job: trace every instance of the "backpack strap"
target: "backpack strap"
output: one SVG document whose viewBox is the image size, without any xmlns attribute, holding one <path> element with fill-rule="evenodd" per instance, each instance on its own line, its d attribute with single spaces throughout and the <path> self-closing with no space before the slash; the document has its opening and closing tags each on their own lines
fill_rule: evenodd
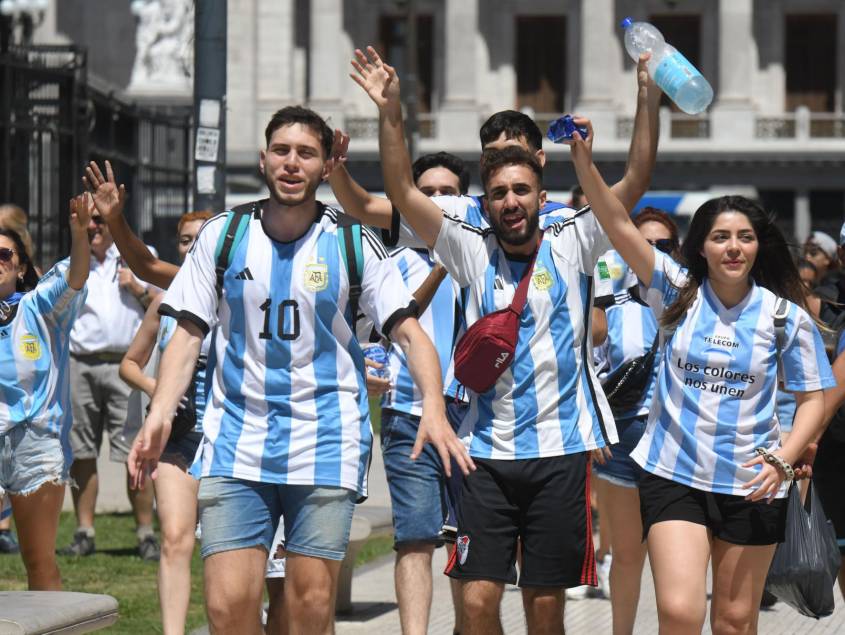
<svg viewBox="0 0 845 635">
<path fill-rule="evenodd" d="M 541 230 L 539 241 L 530 261 L 523 274 L 522 278 L 519 283 L 512 301 L 509 308 L 518 315 L 522 314 L 527 298 L 529 283 L 531 279 L 536 258 L 542 245 L 543 233 Z"/>
<path fill-rule="evenodd" d="M 352 317 L 351 326 L 354 334 L 359 314 L 359 302 L 362 291 L 362 279 L 364 267 L 364 262 L 362 238 L 362 225 L 347 214 L 339 213 L 337 218 L 339 245 L 347 270 L 349 285 L 348 300 Z"/>
<path fill-rule="evenodd" d="M 786 323 L 789 310 L 789 304 L 787 300 L 779 297 L 776 301 L 773 320 L 775 332 L 777 355 L 779 360 L 785 347 L 786 339 Z"/>
<path fill-rule="evenodd" d="M 229 211 L 227 220 L 223 230 L 220 234 L 215 252 L 215 259 L 216 289 L 218 299 L 222 298 L 222 293 L 225 273 L 231 263 L 231 256 L 243 237 L 253 214 L 259 211 L 264 200 L 260 200 L 236 206 Z"/>
</svg>

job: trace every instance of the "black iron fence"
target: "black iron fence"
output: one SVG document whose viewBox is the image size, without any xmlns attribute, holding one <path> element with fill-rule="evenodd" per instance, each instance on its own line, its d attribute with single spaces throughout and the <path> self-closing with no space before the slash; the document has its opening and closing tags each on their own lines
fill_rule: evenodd
<svg viewBox="0 0 845 635">
<path fill-rule="evenodd" d="M 189 208 L 191 189 L 191 107 L 138 105 L 90 83 L 86 74 L 86 51 L 72 46 L 9 47 L 7 54 L 0 54 L 0 203 L 14 203 L 28 212 L 38 260 L 45 268 L 68 253 L 70 240 L 67 221 L 68 199 L 81 191 L 81 177 L 87 160 L 111 160 L 120 181 L 125 184 L 130 194 L 126 211 L 130 223 L 148 243 L 157 245 L 163 258 L 175 260 L 175 226 L 179 216 Z"/>
</svg>

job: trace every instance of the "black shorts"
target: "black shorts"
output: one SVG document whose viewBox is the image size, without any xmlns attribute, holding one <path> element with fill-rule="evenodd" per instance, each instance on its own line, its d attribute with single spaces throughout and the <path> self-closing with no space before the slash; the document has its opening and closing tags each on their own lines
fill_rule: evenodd
<svg viewBox="0 0 845 635">
<path fill-rule="evenodd" d="M 834 439 L 829 434 L 825 434 L 819 444 L 818 453 L 813 465 L 813 482 L 826 516 L 833 524 L 841 553 L 845 556 L 845 444 Z"/>
<path fill-rule="evenodd" d="M 745 497 L 704 491 L 648 473 L 641 479 L 639 493 L 643 531 L 643 540 L 647 537 L 650 527 L 658 522 L 674 520 L 686 521 L 706 526 L 711 532 L 713 537 L 726 542 L 741 545 L 768 545 L 784 542 L 786 521 L 787 499 L 776 499 L 769 503 L 762 501 L 746 501 Z"/>
<path fill-rule="evenodd" d="M 523 554 L 518 584 L 523 587 L 571 587 L 586 584 L 596 586 L 595 557 L 592 539 L 589 486 L 590 461 L 587 452 L 572 455 L 522 460 L 473 459 L 478 469 L 464 479 L 458 515 L 457 541 L 445 571 L 451 577 L 463 580 L 489 580 L 513 584 L 518 580 L 515 568 L 518 538 Z"/>
</svg>

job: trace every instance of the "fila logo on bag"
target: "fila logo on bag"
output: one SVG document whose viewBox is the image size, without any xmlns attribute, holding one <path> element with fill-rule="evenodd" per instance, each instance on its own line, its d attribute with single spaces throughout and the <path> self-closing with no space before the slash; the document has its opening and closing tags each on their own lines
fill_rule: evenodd
<svg viewBox="0 0 845 635">
<path fill-rule="evenodd" d="M 500 368 L 503 363 L 505 363 L 509 356 L 509 354 L 507 351 L 503 351 L 497 358 L 495 364 L 494 363 L 495 368 Z"/>
<path fill-rule="evenodd" d="M 456 541 L 456 546 L 458 554 L 458 559 L 460 564 L 463 565 L 467 559 L 470 540 L 469 536 L 465 535 L 459 535 Z"/>
</svg>

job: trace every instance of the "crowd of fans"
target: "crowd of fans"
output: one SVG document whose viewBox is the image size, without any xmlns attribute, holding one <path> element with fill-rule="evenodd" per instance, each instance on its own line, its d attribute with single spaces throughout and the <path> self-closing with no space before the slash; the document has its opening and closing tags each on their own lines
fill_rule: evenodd
<svg viewBox="0 0 845 635">
<path fill-rule="evenodd" d="M 23 210 L 0 206 L 0 379 L 5 398 L 0 410 L 1 485 L 15 517 L 19 546 L 6 519 L 0 525 L 0 552 L 22 552 L 30 589 L 61 589 L 54 545 L 66 484 L 71 483 L 77 527 L 63 554 L 82 558 L 96 552 L 97 456 L 107 435 L 111 460 L 124 464 L 141 558 L 157 561 L 164 633 L 183 633 L 190 596 L 190 560 L 198 533 L 205 565 L 205 604 L 212 632 L 259 632 L 264 579 L 271 594 L 267 632 L 332 632 L 336 585 L 356 503 L 366 497 L 372 441 L 367 397 L 381 395 L 381 445 L 393 512 L 397 598 L 403 633 L 426 633 L 431 608 L 433 551 L 447 543 L 456 633 L 500 633 L 499 610 L 505 583 L 521 586 L 529 632 L 562 632 L 564 601 L 598 593 L 612 602 L 614 634 L 633 632 L 646 553 L 653 573 L 661 632 L 700 632 L 707 614 L 707 566 L 712 568 L 711 624 L 715 632 L 755 631 L 769 564 L 785 533 L 789 481 L 811 477 L 845 554 L 845 417 L 838 408 L 845 396 L 845 225 L 838 240 L 815 230 L 796 260 L 772 216 L 756 201 L 727 195 L 701 205 L 683 238 L 669 213 L 651 207 L 631 213 L 648 188 L 656 158 L 659 93 L 641 62 L 637 69 L 637 109 L 626 173 L 609 187 L 592 161 L 592 125 L 569 141 L 579 185 L 568 202 L 550 201 L 542 185 L 545 163 L 541 132 L 527 115 L 507 110 L 491 116 L 480 129 L 482 196 L 468 196 L 469 172 L 460 158 L 442 152 L 411 161 L 405 145 L 398 76 L 372 49 L 356 52 L 352 76 L 378 108 L 385 199 L 360 188 L 346 169 L 349 138 L 305 107 L 283 107 L 269 121 L 259 163 L 270 197 L 224 213 L 186 212 L 177 228 L 180 267 L 163 261 L 130 230 L 123 213 L 126 192 L 108 162 L 86 168 L 83 193 L 70 201 L 71 255 L 41 274 Z M 339 203 L 337 209 L 316 200 L 316 189 L 327 180 Z M 488 364 L 484 347 L 500 346 L 512 327 L 512 348 L 498 348 Z M 385 346 L 387 363 L 372 362 L 366 348 Z M 161 549 L 153 531 L 154 498 L 162 535 Z"/>
</svg>

